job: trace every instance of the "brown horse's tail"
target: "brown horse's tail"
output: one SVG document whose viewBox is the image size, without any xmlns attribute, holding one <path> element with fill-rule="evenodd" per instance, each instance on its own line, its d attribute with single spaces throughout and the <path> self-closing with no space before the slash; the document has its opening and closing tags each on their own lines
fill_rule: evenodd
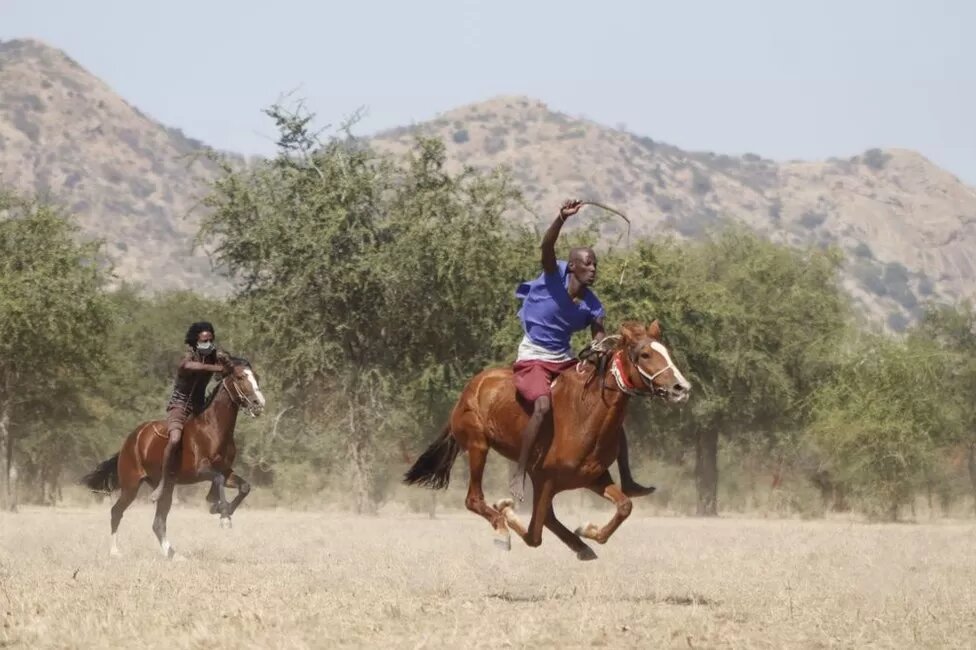
<svg viewBox="0 0 976 650">
<path fill-rule="evenodd" d="M 420 456 L 404 476 L 404 483 L 411 485 L 420 485 L 436 489 L 442 489 L 448 487 L 451 469 L 460 451 L 460 447 L 457 441 L 451 433 L 449 425 L 445 425 L 440 435 Z"/>
<path fill-rule="evenodd" d="M 80 481 L 81 484 L 86 486 L 91 490 L 95 492 L 101 492 L 109 494 L 119 487 L 118 463 L 119 455 L 118 453 L 99 464 L 94 471 L 84 476 Z"/>
</svg>

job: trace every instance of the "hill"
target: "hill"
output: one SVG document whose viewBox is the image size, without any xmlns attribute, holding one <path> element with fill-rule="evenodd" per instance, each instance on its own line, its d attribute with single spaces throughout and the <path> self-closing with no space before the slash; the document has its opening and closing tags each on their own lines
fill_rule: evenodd
<svg viewBox="0 0 976 650">
<path fill-rule="evenodd" d="M 447 143 L 451 164 L 488 168 L 504 164 L 515 174 L 535 215 L 526 216 L 541 226 L 567 196 L 607 202 L 629 214 L 634 222 L 633 236 L 657 236 L 668 231 L 692 239 L 725 222 L 742 222 L 778 241 L 794 244 L 836 245 L 846 251 L 845 286 L 869 316 L 898 331 L 918 315 L 920 302 L 932 296 L 950 300 L 976 296 L 976 191 L 914 151 L 873 149 L 853 157 L 814 161 L 773 161 L 752 153 L 736 155 L 686 151 L 646 137 L 559 112 L 532 98 L 503 96 L 448 111 L 427 122 L 378 133 L 370 139 L 377 148 L 393 154 L 404 152 L 418 133 L 438 136 Z M 201 287 L 222 291 L 229 285 L 214 275 L 204 254 L 190 250 L 200 214 L 190 213 L 216 168 L 200 155 L 207 147 L 141 112 L 59 50 L 33 40 L 0 42 L 0 183 L 52 195 L 76 213 L 85 234 L 104 238 L 122 276 L 153 289 Z M 611 219 L 605 226 L 607 237 L 622 234 L 622 223 Z"/>
<path fill-rule="evenodd" d="M 76 215 L 85 234 L 105 239 L 107 251 L 117 263 L 116 274 L 154 289 L 183 288 L 192 284 L 212 288 L 226 284 L 213 279 L 206 255 L 190 251 L 198 220 L 187 215 L 216 169 L 209 161 L 193 159 L 205 150 L 203 144 L 186 137 L 179 130 L 165 127 L 133 107 L 62 52 L 34 40 L 0 42 L 0 183 L 24 191 L 35 191 L 58 200 Z"/>
<path fill-rule="evenodd" d="M 848 253 L 844 284 L 868 314 L 883 319 L 897 331 L 918 314 L 920 301 L 933 295 L 952 300 L 976 294 L 976 191 L 914 151 L 872 149 L 852 158 L 777 163 L 752 153 L 737 156 L 688 151 L 638 135 L 555 111 L 528 97 L 499 97 L 451 110 L 430 121 L 381 133 L 374 140 L 380 148 L 393 152 L 404 151 L 416 133 L 438 136 L 448 144 L 451 160 L 483 169 L 501 164 L 508 166 L 519 180 L 530 203 L 548 218 L 567 196 L 607 202 L 628 214 L 634 223 L 634 234 L 650 236 L 669 230 L 692 239 L 725 221 L 745 223 L 775 240 L 792 244 L 835 244 Z M 607 226 L 610 234 L 619 233 L 622 224 L 612 221 Z"/>
</svg>

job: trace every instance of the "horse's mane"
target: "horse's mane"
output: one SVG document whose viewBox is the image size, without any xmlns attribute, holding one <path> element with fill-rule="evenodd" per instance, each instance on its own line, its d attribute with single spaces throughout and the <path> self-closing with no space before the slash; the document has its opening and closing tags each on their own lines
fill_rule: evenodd
<svg viewBox="0 0 976 650">
<path fill-rule="evenodd" d="M 619 349 L 623 347 L 623 337 L 619 335 L 612 335 L 604 337 L 600 342 L 592 342 L 587 345 L 579 352 L 578 357 L 580 364 L 587 363 L 594 365 L 596 370 L 587 380 L 583 386 L 587 386 L 597 377 L 603 377 L 606 373 L 611 359 L 614 353 Z"/>
<path fill-rule="evenodd" d="M 204 405 L 200 413 L 202 413 L 209 409 L 220 390 L 223 380 L 230 374 L 226 372 L 221 375 L 219 380 L 213 387 L 206 397 Z M 229 363 L 226 368 L 232 369 L 241 366 L 251 369 L 250 361 L 242 357 L 228 356 Z"/>
</svg>

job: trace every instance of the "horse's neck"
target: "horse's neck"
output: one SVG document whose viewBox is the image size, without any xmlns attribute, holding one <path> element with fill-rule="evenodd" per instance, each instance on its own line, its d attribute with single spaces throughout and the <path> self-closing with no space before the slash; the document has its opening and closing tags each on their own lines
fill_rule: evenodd
<svg viewBox="0 0 976 650">
<path fill-rule="evenodd" d="M 232 399 L 227 385 L 221 385 L 208 408 L 202 413 L 205 420 L 211 430 L 221 439 L 232 437 L 240 407 Z"/>
<path fill-rule="evenodd" d="M 579 419 L 581 431 L 587 432 L 593 443 L 592 452 L 595 458 L 607 459 L 618 457 L 622 429 L 630 396 L 621 390 L 611 371 L 612 355 L 603 370 L 598 366 L 593 371 L 593 375 L 585 378 L 581 398 L 578 406 L 581 410 Z"/>
<path fill-rule="evenodd" d="M 603 419 L 616 416 L 621 418 L 630 397 L 621 390 L 611 372 L 611 367 L 614 362 L 612 354 L 606 361 L 606 365 L 600 364 L 594 367 L 592 374 L 584 377 L 583 381 L 581 402 L 590 417 L 596 417 Z"/>
</svg>

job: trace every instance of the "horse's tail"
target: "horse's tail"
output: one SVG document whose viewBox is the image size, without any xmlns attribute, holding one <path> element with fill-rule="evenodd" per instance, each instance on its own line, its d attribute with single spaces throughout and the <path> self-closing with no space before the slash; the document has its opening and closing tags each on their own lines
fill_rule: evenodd
<svg viewBox="0 0 976 650">
<path fill-rule="evenodd" d="M 436 489 L 442 489 L 448 486 L 452 467 L 460 451 L 460 447 L 457 441 L 451 433 L 449 425 L 445 425 L 440 435 L 420 456 L 404 476 L 404 483 L 411 485 L 420 485 Z"/>
<path fill-rule="evenodd" d="M 119 452 L 115 455 L 99 464 L 94 471 L 84 476 L 80 481 L 81 484 L 86 486 L 91 490 L 95 492 L 101 492 L 109 494 L 119 487 L 119 479 L 118 466 Z"/>
</svg>

